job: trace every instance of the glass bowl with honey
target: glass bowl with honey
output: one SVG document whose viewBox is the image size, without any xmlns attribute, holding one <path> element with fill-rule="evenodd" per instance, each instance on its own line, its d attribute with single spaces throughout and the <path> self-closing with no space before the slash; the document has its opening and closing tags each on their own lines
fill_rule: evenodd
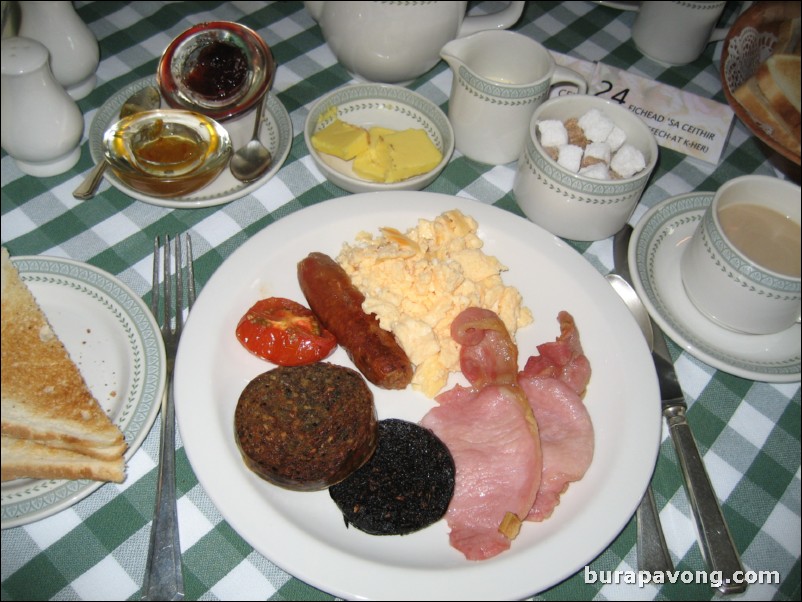
<svg viewBox="0 0 802 602">
<path fill-rule="evenodd" d="M 215 21 L 194 25 L 172 40 L 161 56 L 157 70 L 157 79 L 162 96 L 170 107 L 198 112 L 221 122 L 233 120 L 251 111 L 270 89 L 275 75 L 276 65 L 272 52 L 260 35 L 253 30 L 237 23 L 225 21 Z"/>
<path fill-rule="evenodd" d="M 228 164 L 232 151 L 232 145 L 228 131 L 216 121 L 204 115 L 190 111 L 175 109 L 160 109 L 138 113 L 114 123 L 103 135 L 103 152 L 108 165 L 119 179 L 129 187 L 149 195 L 162 198 L 186 195 L 204 187 L 217 177 Z"/>
</svg>

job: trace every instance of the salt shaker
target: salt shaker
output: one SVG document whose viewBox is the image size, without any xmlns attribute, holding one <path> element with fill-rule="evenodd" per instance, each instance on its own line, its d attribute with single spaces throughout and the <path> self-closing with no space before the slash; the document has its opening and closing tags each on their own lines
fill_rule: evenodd
<svg viewBox="0 0 802 602">
<path fill-rule="evenodd" d="M 2 148 L 12 157 L 19 168 L 27 174 L 40 177 L 57 175 L 71 169 L 80 158 L 80 143 L 84 127 L 83 116 L 77 105 L 55 78 L 50 67 L 48 49 L 37 41 L 21 37 L 2 39 L 2 65 L 1 69 L 2 83 L 0 122 Z"/>
<path fill-rule="evenodd" d="M 91 31 L 78 15 L 70 1 L 20 1 L 19 5 L 21 13 L 19 36 L 39 41 L 49 50 L 51 59 L 51 69 L 56 79 L 75 101 L 85 97 L 94 89 L 96 81 L 96 72 L 99 62 L 99 48 L 97 40 Z"/>
</svg>

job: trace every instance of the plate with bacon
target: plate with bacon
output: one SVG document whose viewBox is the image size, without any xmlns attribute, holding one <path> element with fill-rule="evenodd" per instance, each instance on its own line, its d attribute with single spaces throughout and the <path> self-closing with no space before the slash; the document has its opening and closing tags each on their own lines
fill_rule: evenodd
<svg viewBox="0 0 802 602">
<path fill-rule="evenodd" d="M 630 520 L 651 477 L 660 444 L 661 419 L 658 386 L 649 350 L 635 321 L 607 282 L 590 263 L 563 241 L 516 214 L 476 201 L 428 192 L 381 192 L 351 195 L 302 209 L 265 228 L 228 257 L 203 288 L 188 320 L 177 357 L 175 383 L 177 416 L 185 449 L 198 479 L 229 524 L 255 549 L 286 572 L 315 587 L 345 599 L 522 599 L 551 587 L 581 570 L 608 547 Z M 376 233 L 384 227 L 400 233 L 455 209 L 476 221 L 483 251 L 504 265 L 503 282 L 519 291 L 534 320 L 517 330 L 514 341 L 522 375 L 531 359 L 536 366 L 550 346 L 578 338 L 590 371 L 582 370 L 581 404 L 591 423 L 589 464 L 564 492 L 544 492 L 544 485 L 554 475 L 553 464 L 571 465 L 575 455 L 551 444 L 550 436 L 569 428 L 572 415 L 557 412 L 551 418 L 535 414 L 541 427 L 534 447 L 542 450 L 531 503 L 558 494 L 545 513 L 525 515 L 517 533 L 504 531 L 507 541 L 479 560 L 448 533 L 482 531 L 482 517 L 471 511 L 461 523 L 450 514 L 423 529 L 404 535 L 373 535 L 347 524 L 327 490 L 293 491 L 267 482 L 245 466 L 234 433 L 234 415 L 241 392 L 255 377 L 275 367 L 246 351 L 233 334 L 242 315 L 257 299 L 275 296 L 305 301 L 298 279 L 298 263 L 316 251 L 336 258 L 345 243 L 352 243 L 360 232 Z M 394 418 L 430 426 L 449 419 L 446 412 L 433 421 L 431 412 L 445 406 L 445 398 L 432 399 L 412 387 L 388 389 L 369 384 L 379 420 Z M 494 438 L 484 454 L 498 476 L 509 473 L 504 458 L 521 456 Z M 453 374 L 446 387 L 478 388 L 467 372 Z M 463 460 L 452 447 L 457 467 L 454 500 L 470 489 L 459 476 Z M 348 354 L 340 347 L 325 361 L 354 369 Z M 573 379 L 558 370 L 552 373 L 559 389 Z"/>
</svg>

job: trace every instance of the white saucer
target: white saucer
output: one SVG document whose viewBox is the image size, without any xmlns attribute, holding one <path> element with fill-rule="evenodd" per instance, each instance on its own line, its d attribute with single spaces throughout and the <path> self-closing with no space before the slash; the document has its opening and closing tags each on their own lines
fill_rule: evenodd
<svg viewBox="0 0 802 602">
<path fill-rule="evenodd" d="M 685 247 L 714 196 L 713 192 L 700 192 L 671 197 L 649 210 L 635 227 L 629 249 L 628 260 L 635 287 L 651 316 L 666 334 L 693 356 L 722 371 L 748 379 L 767 382 L 798 382 L 800 378 L 800 325 L 795 325 L 780 333 L 769 335 L 749 335 L 731 331 L 712 322 L 697 310 L 686 294 L 680 276 L 680 258 Z"/>
<path fill-rule="evenodd" d="M 638 11 L 641 3 L 640 1 L 596 1 L 593 3 L 603 6 L 619 10 L 626 11 Z"/>
<path fill-rule="evenodd" d="M 292 142 L 292 125 L 288 112 L 274 93 L 268 93 L 260 135 L 261 140 L 272 154 L 275 161 L 268 171 L 255 181 L 246 184 L 235 179 L 228 169 L 205 187 L 182 197 L 164 198 L 154 197 L 129 187 L 120 181 L 111 170 L 106 170 L 105 177 L 113 186 L 131 197 L 150 204 L 172 208 L 198 208 L 214 206 L 227 203 L 243 197 L 261 187 L 277 173 L 288 156 Z M 130 84 L 119 91 L 106 101 L 98 110 L 91 125 L 89 135 L 90 152 L 95 162 L 103 160 L 102 137 L 107 128 L 119 119 L 119 111 L 124 102 L 135 92 L 150 85 L 156 85 L 156 76 L 150 76 Z"/>
</svg>

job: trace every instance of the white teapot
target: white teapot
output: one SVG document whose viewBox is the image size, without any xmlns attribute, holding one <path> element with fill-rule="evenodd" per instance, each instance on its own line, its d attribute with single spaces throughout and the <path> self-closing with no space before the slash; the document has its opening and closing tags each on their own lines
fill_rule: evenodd
<svg viewBox="0 0 802 602">
<path fill-rule="evenodd" d="M 306 9 L 319 24 L 328 45 L 338 60 L 352 76 L 363 80 L 386 83 L 407 83 L 433 68 L 440 59 L 440 50 L 448 41 L 480 31 L 491 29 L 508 29 L 520 18 L 525 3 L 521 1 L 510 2 L 506 8 L 491 14 L 466 16 L 467 1 L 414 2 L 394 1 L 386 2 L 340 1 L 305 1 Z"/>
</svg>

